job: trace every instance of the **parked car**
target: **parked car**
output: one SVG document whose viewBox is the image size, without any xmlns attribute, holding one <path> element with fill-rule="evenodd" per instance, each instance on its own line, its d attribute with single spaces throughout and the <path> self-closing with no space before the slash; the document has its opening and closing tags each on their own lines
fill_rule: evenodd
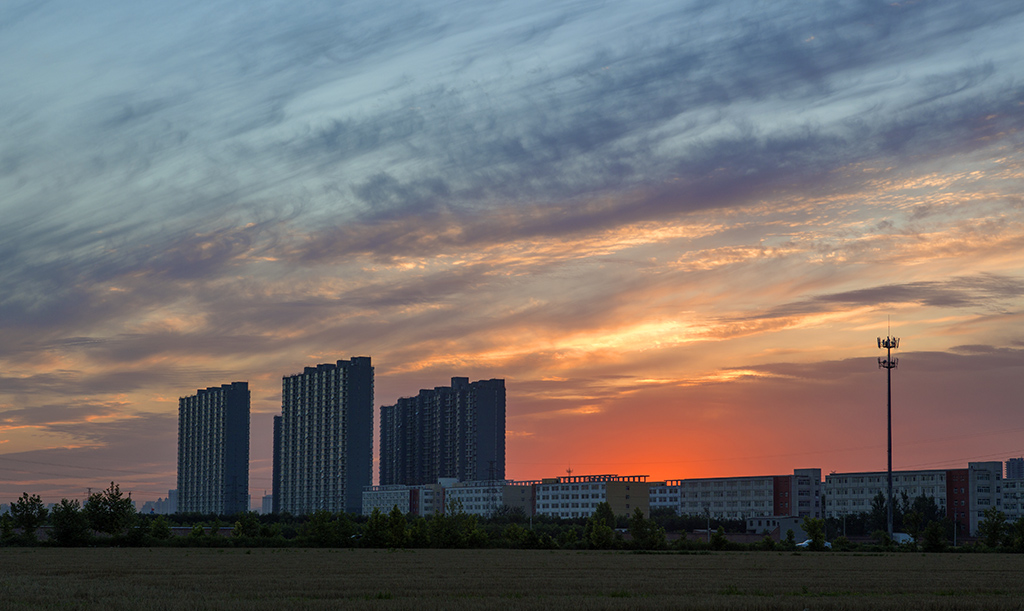
<svg viewBox="0 0 1024 611">
<path fill-rule="evenodd" d="M 910 535 L 906 533 L 901 533 L 897 532 L 893 534 L 892 540 L 896 543 L 900 545 L 910 543 L 914 543 L 914 538 Z"/>
</svg>

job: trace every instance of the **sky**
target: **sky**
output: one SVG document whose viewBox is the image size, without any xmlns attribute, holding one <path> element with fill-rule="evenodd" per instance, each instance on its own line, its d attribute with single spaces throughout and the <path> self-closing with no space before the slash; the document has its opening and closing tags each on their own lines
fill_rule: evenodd
<svg viewBox="0 0 1024 611">
<path fill-rule="evenodd" d="M 545 1 L 152 2 L 8 0 L 0 7 L 0 503 L 29 491 L 51 502 L 117 483 L 137 500 L 154 500 L 176 486 L 177 399 L 210 386 L 248 380 L 252 396 L 250 490 L 256 499 L 271 487 L 271 417 L 280 411 L 281 378 L 313 365 L 362 355 L 373 358 L 376 407 L 460 377 L 507 380 L 507 477 L 522 480 L 573 474 L 649 475 L 650 480 L 886 469 L 886 371 L 878 368 L 878 336 L 901 338 L 891 384 L 894 469 L 952 468 L 1024 455 L 1024 130 L 1024 4 L 1016 1 L 658 2 Z"/>
</svg>

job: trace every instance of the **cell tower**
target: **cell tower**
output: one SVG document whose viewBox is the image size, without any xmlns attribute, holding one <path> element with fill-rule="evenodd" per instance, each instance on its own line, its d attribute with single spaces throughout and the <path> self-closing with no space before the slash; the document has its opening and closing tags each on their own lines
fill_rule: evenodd
<svg viewBox="0 0 1024 611">
<path fill-rule="evenodd" d="M 891 371 L 897 367 L 898 359 L 892 356 L 892 351 L 899 346 L 899 338 L 888 336 L 884 338 L 878 337 L 878 347 L 887 349 L 887 356 L 878 358 L 879 367 L 887 370 L 887 424 L 888 436 L 887 440 L 888 452 L 888 460 L 887 483 L 888 488 L 887 499 L 887 524 L 889 536 L 891 540 L 894 534 L 893 527 L 893 500 L 892 465 L 892 436 L 891 413 Z"/>
</svg>

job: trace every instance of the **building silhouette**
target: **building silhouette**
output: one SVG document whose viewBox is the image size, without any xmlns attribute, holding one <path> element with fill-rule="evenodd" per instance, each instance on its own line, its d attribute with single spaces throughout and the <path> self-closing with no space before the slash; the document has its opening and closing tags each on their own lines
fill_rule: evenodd
<svg viewBox="0 0 1024 611">
<path fill-rule="evenodd" d="M 1005 461 L 1006 474 L 1005 475 L 1006 479 L 1020 480 L 1024 478 L 1024 458 L 1017 457 L 1019 458 L 1012 458 Z"/>
<path fill-rule="evenodd" d="M 289 512 L 295 515 L 307 514 L 317 510 L 358 513 L 361 509 L 361 496 L 363 488 L 372 484 L 373 418 L 373 368 L 369 357 L 354 357 L 348 360 L 308 367 L 302 373 L 282 378 L 282 414 L 275 424 L 273 507 L 275 512 Z"/>
<path fill-rule="evenodd" d="M 454 478 L 460 481 L 482 481 L 505 480 L 505 388 L 503 379 L 483 380 L 471 383 L 464 377 L 452 377 L 451 386 L 421 390 L 416 397 L 400 398 L 395 405 L 381 407 L 380 437 L 379 486 L 435 484 L 440 478 Z"/>
<path fill-rule="evenodd" d="M 231 514 L 248 510 L 248 490 L 250 395 L 247 382 L 236 382 L 197 391 L 197 394 L 179 398 L 178 438 L 177 511 L 222 514 Z"/>
</svg>

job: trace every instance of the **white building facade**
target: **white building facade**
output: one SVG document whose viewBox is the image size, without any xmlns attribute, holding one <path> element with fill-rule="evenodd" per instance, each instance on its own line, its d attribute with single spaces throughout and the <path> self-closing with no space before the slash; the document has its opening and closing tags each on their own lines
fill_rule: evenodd
<svg viewBox="0 0 1024 611">
<path fill-rule="evenodd" d="M 606 502 L 610 505 L 614 515 L 630 515 L 638 508 L 649 517 L 649 484 L 644 475 L 625 476 L 611 475 L 585 475 L 545 479 L 535 485 L 535 514 L 569 519 L 574 518 L 586 518 L 592 515 L 600 503 Z"/>
<path fill-rule="evenodd" d="M 871 511 L 873 499 L 880 493 L 887 496 L 887 472 L 858 472 L 854 473 L 833 473 L 825 476 L 826 517 L 834 518 Z M 899 499 L 905 492 L 911 500 L 921 495 L 934 498 L 941 512 L 945 513 L 947 505 L 947 470 L 919 470 L 917 471 L 893 471 L 893 497 Z"/>
<path fill-rule="evenodd" d="M 909 501 L 922 495 L 934 499 L 941 513 L 957 522 L 963 530 L 973 536 L 977 535 L 979 523 L 985 519 L 984 512 L 991 507 L 1008 514 L 1004 500 L 1009 501 L 1011 497 L 1002 476 L 1003 463 L 993 462 L 969 462 L 967 469 L 893 471 L 893 499 L 900 499 L 905 493 Z M 879 494 L 887 496 L 887 472 L 832 473 L 825 477 L 826 517 L 839 517 L 871 511 L 873 499 Z M 1020 501 L 1016 501 L 1015 511 L 1019 512 Z"/>
</svg>

